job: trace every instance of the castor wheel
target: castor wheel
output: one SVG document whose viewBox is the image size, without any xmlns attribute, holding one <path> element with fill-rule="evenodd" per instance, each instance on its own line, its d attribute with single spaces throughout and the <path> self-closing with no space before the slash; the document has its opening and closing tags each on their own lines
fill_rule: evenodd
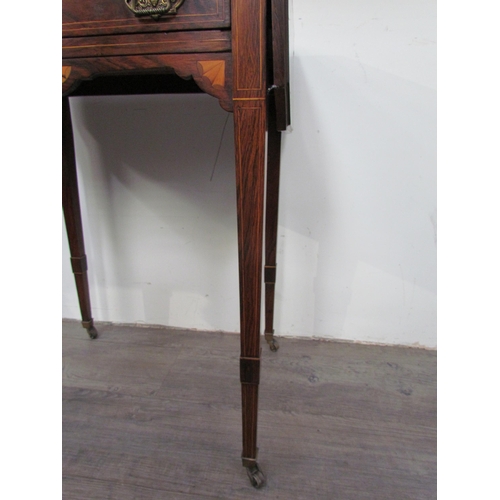
<svg viewBox="0 0 500 500">
<path fill-rule="evenodd" d="M 279 348 L 279 344 L 274 338 L 270 340 L 268 340 L 268 343 L 271 351 L 274 352 L 276 352 Z"/>
<path fill-rule="evenodd" d="M 95 327 L 93 326 L 89 328 L 87 328 L 87 330 L 88 334 L 91 339 L 95 339 L 98 337 L 98 333 Z"/>
<path fill-rule="evenodd" d="M 265 482 L 265 477 L 261 470 L 260 469 L 257 463 L 256 463 L 250 467 L 247 468 L 247 473 L 251 483 L 255 488 L 259 488 L 263 486 Z"/>
<path fill-rule="evenodd" d="M 279 345 L 274 336 L 274 330 L 270 331 L 265 331 L 264 333 L 265 339 L 267 342 L 272 352 L 276 352 L 279 348 Z"/>
<path fill-rule="evenodd" d="M 95 327 L 94 326 L 93 319 L 88 319 L 90 320 L 82 320 L 82 327 L 86 329 L 88 334 L 91 339 L 95 339 L 98 337 L 98 333 Z"/>
</svg>

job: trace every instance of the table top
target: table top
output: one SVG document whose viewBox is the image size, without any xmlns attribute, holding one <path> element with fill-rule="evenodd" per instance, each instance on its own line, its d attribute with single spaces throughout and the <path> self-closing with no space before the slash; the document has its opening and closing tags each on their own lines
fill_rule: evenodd
<svg viewBox="0 0 500 500">
<path fill-rule="evenodd" d="M 62 30 L 63 76 L 63 95 L 115 94 L 122 93 L 192 92 L 203 91 L 218 98 L 221 105 L 226 111 L 233 111 L 233 98 L 262 98 L 272 88 L 276 109 L 278 130 L 285 130 L 290 123 L 288 31 L 288 0 L 140 0 L 83 0 L 77 1 L 63 0 Z M 255 58 L 259 58 L 260 73 L 247 69 L 255 64 Z M 261 42 L 267 32 L 267 43 Z M 104 79 L 119 75 L 120 79 Z"/>
</svg>

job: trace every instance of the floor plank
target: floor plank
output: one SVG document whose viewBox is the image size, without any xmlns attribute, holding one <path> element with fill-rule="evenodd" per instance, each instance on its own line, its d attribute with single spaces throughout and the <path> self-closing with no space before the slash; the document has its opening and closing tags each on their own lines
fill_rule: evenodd
<svg viewBox="0 0 500 500">
<path fill-rule="evenodd" d="M 436 352 L 422 349 L 374 346 L 312 340 L 280 339 L 280 350 L 275 354 L 264 348 L 259 403 L 259 462 L 267 476 L 267 485 L 259 491 L 252 488 L 241 465 L 241 411 L 239 377 L 239 340 L 238 335 L 104 324 L 99 325 L 100 338 L 90 341 L 77 321 L 63 321 L 63 499 L 129 499 L 154 500 L 159 499 L 244 498 L 374 500 L 400 499 L 427 500 L 436 498 Z"/>
</svg>

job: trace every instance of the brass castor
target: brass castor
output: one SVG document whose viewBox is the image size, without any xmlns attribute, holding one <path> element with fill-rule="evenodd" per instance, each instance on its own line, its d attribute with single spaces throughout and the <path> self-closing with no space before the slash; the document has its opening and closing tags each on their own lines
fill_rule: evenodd
<svg viewBox="0 0 500 500">
<path fill-rule="evenodd" d="M 279 344 L 274 338 L 270 340 L 268 340 L 268 343 L 271 351 L 274 352 L 276 352 L 279 348 Z"/>
<path fill-rule="evenodd" d="M 98 337 L 98 333 L 95 327 L 93 326 L 92 326 L 88 328 L 87 329 L 88 334 L 91 339 L 95 339 Z"/>
<path fill-rule="evenodd" d="M 82 326 L 86 329 L 88 334 L 91 339 L 94 339 L 98 337 L 98 333 L 95 327 L 94 326 L 93 319 L 88 319 L 90 320 L 82 320 Z"/>
<path fill-rule="evenodd" d="M 264 485 L 266 480 L 264 475 L 259 467 L 257 463 L 256 463 L 250 467 L 247 467 L 247 473 L 249 478 L 252 485 L 253 486 L 258 489 Z"/>
<path fill-rule="evenodd" d="M 276 352 L 279 348 L 279 345 L 274 336 L 274 330 L 271 332 L 265 332 L 265 339 L 267 342 L 272 352 Z"/>
</svg>

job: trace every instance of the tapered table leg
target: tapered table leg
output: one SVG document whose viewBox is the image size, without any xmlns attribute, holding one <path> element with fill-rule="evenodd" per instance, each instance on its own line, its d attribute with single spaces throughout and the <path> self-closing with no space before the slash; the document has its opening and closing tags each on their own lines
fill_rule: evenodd
<svg viewBox="0 0 500 500">
<path fill-rule="evenodd" d="M 275 295 L 278 218 L 279 185 L 280 179 L 281 139 L 281 132 L 277 130 L 276 115 L 276 111 L 274 103 L 274 96 L 271 95 L 268 105 L 268 134 L 267 167 L 266 206 L 265 235 L 265 266 L 264 271 L 265 293 L 265 338 L 269 346 L 272 351 L 277 351 L 279 345 L 274 336 L 274 330 L 273 326 L 274 318 Z"/>
<path fill-rule="evenodd" d="M 260 327 L 262 276 L 263 224 L 265 168 L 266 109 L 264 100 L 235 101 L 234 117 L 235 128 L 238 230 L 240 297 L 241 349 L 240 368 L 240 377 L 242 385 L 243 441 L 243 464 L 247 469 L 254 486 L 260 486 L 265 480 L 257 465 L 257 428 L 258 394 L 260 367 Z"/>
<path fill-rule="evenodd" d="M 93 340 L 98 334 L 94 326 L 91 311 L 89 290 L 87 274 L 87 264 L 85 252 L 78 189 L 73 135 L 69 102 L 68 97 L 63 97 L 62 106 L 62 189 L 63 208 L 70 249 L 72 269 L 74 274 L 82 319 L 82 325 Z"/>
</svg>

